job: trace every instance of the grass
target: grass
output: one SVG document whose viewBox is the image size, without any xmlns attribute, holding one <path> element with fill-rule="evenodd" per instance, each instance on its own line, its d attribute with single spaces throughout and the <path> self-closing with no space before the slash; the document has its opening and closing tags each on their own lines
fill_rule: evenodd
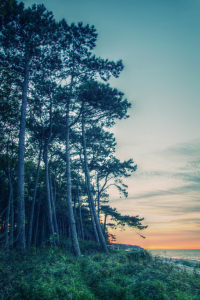
<svg viewBox="0 0 200 300">
<path fill-rule="evenodd" d="M 113 251 L 108 255 L 101 253 L 97 244 L 90 242 L 80 244 L 83 252 L 84 256 L 77 258 L 72 255 L 70 244 L 67 248 L 59 249 L 47 248 L 33 249 L 28 253 L 20 253 L 15 251 L 1 254 L 0 261 L 0 294 L 2 300 L 9 299 L 53 300 L 56 299 L 93 300 L 97 299 L 108 300 L 116 300 L 120 299 L 127 300 L 135 299 L 146 300 L 187 300 L 200 299 L 200 275 L 196 273 L 188 273 L 173 265 L 165 263 L 158 258 L 153 258 L 147 251 L 131 251 L 127 252 L 123 250 Z"/>
</svg>

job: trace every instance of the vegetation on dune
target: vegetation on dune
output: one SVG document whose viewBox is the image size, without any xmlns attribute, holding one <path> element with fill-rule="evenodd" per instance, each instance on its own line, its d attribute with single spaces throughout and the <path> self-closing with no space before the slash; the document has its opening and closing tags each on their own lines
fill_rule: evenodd
<svg viewBox="0 0 200 300">
<path fill-rule="evenodd" d="M 98 299 L 111 300 L 122 299 L 129 300 L 133 299 L 156 300 L 183 300 L 200 299 L 200 275 L 194 272 L 189 273 L 173 265 L 164 262 L 157 258 L 153 258 L 147 251 L 139 250 L 123 251 L 125 250 L 113 251 L 109 254 L 102 253 L 100 246 L 92 241 L 86 243 L 85 241 L 80 242 L 81 252 L 85 254 L 77 258 L 70 252 L 71 244 L 68 240 L 67 244 L 68 252 L 65 247 L 57 248 L 53 247 L 45 248 L 32 248 L 31 252 L 24 254 L 13 251 L 9 253 L 1 253 L 0 280 L 1 296 L 3 300 L 10 299 L 30 299 L 34 300 L 67 299 L 89 299 L 93 300 Z"/>
</svg>

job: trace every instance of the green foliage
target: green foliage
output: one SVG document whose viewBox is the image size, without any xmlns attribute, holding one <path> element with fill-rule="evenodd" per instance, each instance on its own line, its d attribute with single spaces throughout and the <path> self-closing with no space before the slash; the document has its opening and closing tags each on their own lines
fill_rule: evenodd
<svg viewBox="0 0 200 300">
<path fill-rule="evenodd" d="M 92 240 L 87 240 L 89 241 L 84 240 L 80 240 L 79 243 L 81 251 L 81 253 L 86 254 L 92 254 L 98 251 L 101 252 L 102 250 L 101 246 L 94 241 Z"/>
<path fill-rule="evenodd" d="M 200 263 L 196 263 L 195 266 L 195 268 L 200 269 Z"/>
<path fill-rule="evenodd" d="M 85 238 L 88 242 L 82 242 L 83 253 L 91 253 L 100 249 L 98 245 L 87 240 L 94 240 L 95 236 L 91 220 L 91 211 L 88 206 L 88 195 L 85 183 L 85 173 L 87 173 L 87 182 L 91 184 L 90 198 L 94 197 L 99 217 L 101 203 L 108 202 L 109 195 L 108 190 L 110 186 L 114 186 L 118 189 L 120 196 L 128 197 L 127 186 L 122 179 L 129 177 L 137 168 L 132 159 L 122 162 L 114 156 L 116 143 L 114 135 L 107 130 L 115 124 L 115 120 L 128 118 L 128 109 L 132 106 L 124 97 L 124 93 L 110 86 L 107 82 L 111 76 L 118 77 L 123 69 L 123 64 L 121 60 L 116 62 L 96 57 L 92 52 L 96 44 L 97 36 L 95 27 L 81 23 L 68 25 L 64 19 L 57 23 L 52 12 L 48 11 L 43 5 L 35 5 L 26 9 L 24 3 L 13 0 L 0 0 L 0 39 L 1 43 L 0 64 L 0 185 L 1 202 L 0 213 L 0 237 L 7 236 L 1 240 L 10 247 L 30 248 L 33 243 L 36 248 L 45 243 L 51 246 L 50 254 L 58 255 L 56 246 L 62 238 L 72 236 L 72 242 L 76 240 L 76 231 L 79 238 Z M 77 194 L 77 174 L 79 174 L 80 184 L 79 198 Z M 86 135 L 86 144 L 84 147 L 82 134 Z M 66 156 L 71 158 L 71 167 L 67 162 Z M 70 232 L 71 225 L 76 223 L 76 228 Z M 88 160 L 88 172 L 85 167 L 86 159 Z M 77 249 L 78 241 L 74 245 L 71 249 Z M 55 230 L 57 234 L 57 238 L 52 234 Z M 106 221 L 104 231 L 106 238 Z M 70 128 L 69 142 L 67 137 Z M 71 187 L 66 183 L 71 181 Z M 97 212 L 93 206 L 93 213 Z M 80 255 L 78 249 L 75 254 Z M 71 199 L 74 205 L 72 210 Z M 68 186 L 66 198 L 66 185 Z M 104 82 L 99 82 L 100 77 Z M 75 223 L 73 219 L 74 212 Z"/>
<path fill-rule="evenodd" d="M 49 240 L 51 246 L 53 246 L 55 243 L 57 239 L 57 235 L 54 231 L 53 235 L 50 235 Z"/>
<path fill-rule="evenodd" d="M 5 15 L 9 13 L 13 8 L 13 4 L 14 0 L 0 0 L 0 14 Z"/>
<path fill-rule="evenodd" d="M 143 218 L 139 218 L 139 216 L 131 216 L 127 215 L 123 216 L 119 213 L 118 213 L 116 208 L 112 208 L 108 205 L 102 205 L 101 208 L 101 210 L 104 214 L 105 215 L 104 228 L 106 228 L 106 217 L 108 216 L 112 217 L 111 218 L 112 223 L 108 223 L 107 226 L 109 226 L 115 229 L 119 226 L 121 229 L 125 229 L 123 227 L 126 225 L 130 227 L 134 230 L 134 228 L 141 230 L 145 229 L 149 226 L 143 226 L 141 222 L 145 219 Z M 136 233 L 141 236 L 139 237 L 145 238 L 144 236 L 137 232 Z"/>
<path fill-rule="evenodd" d="M 113 252 L 109 255 L 96 251 L 97 245 L 93 243 L 88 244 L 80 242 L 81 250 L 85 250 L 84 256 L 77 258 L 70 253 L 70 246 L 68 250 L 57 249 L 56 254 L 49 251 L 49 248 L 32 249 L 30 253 L 21 253 L 13 251 L 9 253 L 1 253 L 0 283 L 1 295 L 2 299 L 30 299 L 34 300 L 67 299 L 91 299 L 114 300 L 118 299 L 129 300 L 196 300 L 200 299 L 200 275 L 187 272 L 169 263 L 165 263 L 161 260 L 157 258 L 153 258 L 147 251 L 141 250 L 136 250 L 126 251 L 122 250 Z M 86 250 L 87 246 L 94 249 L 92 254 L 86 254 Z"/>
</svg>

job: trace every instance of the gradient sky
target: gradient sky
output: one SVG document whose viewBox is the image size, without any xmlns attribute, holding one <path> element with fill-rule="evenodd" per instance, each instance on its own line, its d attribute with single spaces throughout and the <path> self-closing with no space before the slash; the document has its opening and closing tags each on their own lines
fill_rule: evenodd
<svg viewBox="0 0 200 300">
<path fill-rule="evenodd" d="M 129 119 L 117 122 L 113 130 L 117 140 L 117 149 L 116 156 L 122 160 L 132 158 L 138 166 L 137 171 L 127 180 L 129 196 L 127 199 L 120 199 L 118 194 L 114 189 L 110 190 L 110 205 L 117 208 L 122 214 L 139 215 L 145 218 L 145 224 L 150 227 L 142 233 L 147 239 L 140 238 L 133 230 L 113 231 L 117 238 L 116 242 L 139 245 L 148 249 L 200 249 L 200 112 L 200 0 L 82 0 L 29 0 L 23 2 L 28 6 L 43 3 L 48 10 L 52 10 L 57 20 L 65 18 L 69 24 L 81 21 L 85 24 L 94 25 L 98 33 L 97 46 L 93 52 L 98 56 L 112 60 L 122 59 L 125 67 L 119 79 L 110 79 L 111 85 L 124 92 L 132 106 Z"/>
</svg>

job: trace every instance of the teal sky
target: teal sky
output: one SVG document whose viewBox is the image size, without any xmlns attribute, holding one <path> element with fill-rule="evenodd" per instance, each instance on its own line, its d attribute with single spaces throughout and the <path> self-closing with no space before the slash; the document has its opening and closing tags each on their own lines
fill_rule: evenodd
<svg viewBox="0 0 200 300">
<path fill-rule="evenodd" d="M 38 0 L 36 1 L 24 1 L 27 6 L 43 3 L 48 10 L 52 10 L 57 20 L 65 18 L 69 24 L 73 22 L 94 25 L 98 33 L 97 46 L 94 51 L 97 56 L 114 60 L 122 59 L 126 67 L 119 78 L 110 80 L 111 85 L 124 92 L 127 98 L 132 104 L 129 119 L 117 123 L 113 130 L 117 140 L 117 157 L 123 160 L 133 158 L 138 167 L 136 173 L 126 181 L 129 186 L 129 199 L 119 199 L 117 192 L 111 189 L 110 206 L 117 207 L 120 213 L 144 216 L 149 227 L 144 234 L 147 238 L 143 241 L 131 232 L 116 233 L 118 241 L 124 243 L 139 244 L 148 248 L 154 247 L 173 248 L 200 248 L 200 222 L 199 218 L 200 208 L 200 95 L 200 0 L 82 0 Z"/>
</svg>

